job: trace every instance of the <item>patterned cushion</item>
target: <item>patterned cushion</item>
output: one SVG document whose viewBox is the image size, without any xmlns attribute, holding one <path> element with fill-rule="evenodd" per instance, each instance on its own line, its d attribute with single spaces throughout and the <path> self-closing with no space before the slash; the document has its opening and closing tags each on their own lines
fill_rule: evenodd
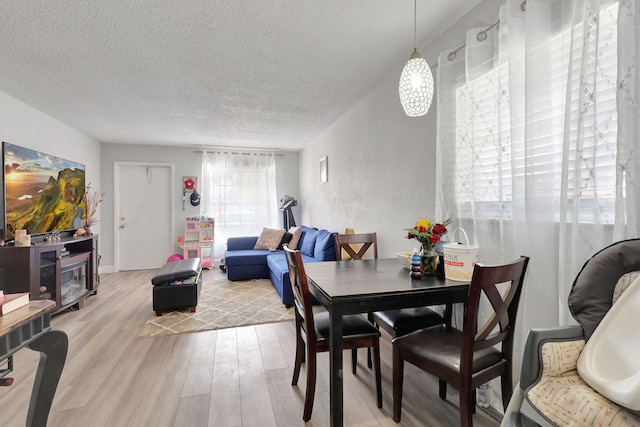
<svg viewBox="0 0 640 427">
<path fill-rule="evenodd" d="M 253 249 L 270 250 L 276 250 L 282 239 L 286 230 L 273 229 L 264 227 L 262 232 L 257 241 Z"/>
<path fill-rule="evenodd" d="M 630 272 L 623 275 L 618 281 L 614 289 L 612 304 L 614 304 L 622 294 L 637 277 L 640 276 L 640 271 L 633 271 L 635 272 Z"/>
<path fill-rule="evenodd" d="M 540 381 L 527 391 L 526 399 L 543 417 L 555 425 L 564 427 L 605 426 L 636 427 L 640 426 L 640 418 L 611 402 L 595 391 L 580 378 L 576 369 L 577 359 L 585 344 L 583 340 L 559 342 L 547 342 L 542 345 L 541 356 L 543 363 L 543 372 Z"/>
</svg>

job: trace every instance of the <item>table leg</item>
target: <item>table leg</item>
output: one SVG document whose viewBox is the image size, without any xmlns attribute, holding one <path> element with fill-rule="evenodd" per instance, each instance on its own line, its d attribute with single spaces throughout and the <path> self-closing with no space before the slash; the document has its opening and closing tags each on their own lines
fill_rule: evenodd
<svg viewBox="0 0 640 427">
<path fill-rule="evenodd" d="M 55 330 L 51 330 L 46 332 L 27 346 L 33 350 L 41 353 L 33 388 L 28 412 L 26 425 L 29 427 L 34 426 L 45 426 L 47 423 L 48 416 L 64 365 L 66 358 L 68 346 L 68 337 L 63 331 Z"/>
<path fill-rule="evenodd" d="M 330 425 L 333 427 L 339 427 L 343 426 L 343 365 L 342 338 L 343 332 L 342 315 L 330 309 L 330 370 L 331 374 L 330 379 Z"/>
</svg>

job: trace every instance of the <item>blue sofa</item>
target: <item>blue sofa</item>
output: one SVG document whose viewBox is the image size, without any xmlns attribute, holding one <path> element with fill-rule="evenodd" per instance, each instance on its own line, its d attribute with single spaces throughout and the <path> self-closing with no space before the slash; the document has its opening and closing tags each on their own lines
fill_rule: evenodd
<svg viewBox="0 0 640 427">
<path fill-rule="evenodd" d="M 286 258 L 283 250 L 274 251 L 253 249 L 258 239 L 258 235 L 249 237 L 236 237 L 227 239 L 227 248 L 225 259 L 228 279 L 233 281 L 260 278 L 269 278 L 280 296 L 284 305 L 288 307 L 293 305 L 293 297 Z M 336 254 L 334 237 L 337 233 L 322 229 L 317 229 L 301 225 L 302 233 L 296 248 L 300 250 L 304 263 L 328 261 L 336 261 Z"/>
</svg>

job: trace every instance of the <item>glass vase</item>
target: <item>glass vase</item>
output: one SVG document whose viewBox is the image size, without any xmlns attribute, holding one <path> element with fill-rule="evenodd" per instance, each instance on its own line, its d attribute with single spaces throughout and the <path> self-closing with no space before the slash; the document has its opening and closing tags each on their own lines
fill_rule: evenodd
<svg viewBox="0 0 640 427">
<path fill-rule="evenodd" d="M 432 275 L 436 274 L 437 269 L 439 262 L 439 256 L 433 248 L 424 248 L 424 250 L 421 259 L 423 274 L 426 275 Z"/>
</svg>

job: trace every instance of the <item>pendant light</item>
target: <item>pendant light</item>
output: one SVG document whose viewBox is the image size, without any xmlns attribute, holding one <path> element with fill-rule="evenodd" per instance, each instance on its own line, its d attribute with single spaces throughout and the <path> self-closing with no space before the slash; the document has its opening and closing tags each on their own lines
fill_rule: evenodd
<svg viewBox="0 0 640 427">
<path fill-rule="evenodd" d="M 432 73 L 427 61 L 423 58 L 417 50 L 416 35 L 417 20 L 416 19 L 417 5 L 416 7 L 417 0 L 414 0 L 414 49 L 402 71 L 399 84 L 399 94 L 401 103 L 406 115 L 412 117 L 417 117 L 425 115 L 428 111 L 432 102 L 434 87 Z"/>
</svg>

